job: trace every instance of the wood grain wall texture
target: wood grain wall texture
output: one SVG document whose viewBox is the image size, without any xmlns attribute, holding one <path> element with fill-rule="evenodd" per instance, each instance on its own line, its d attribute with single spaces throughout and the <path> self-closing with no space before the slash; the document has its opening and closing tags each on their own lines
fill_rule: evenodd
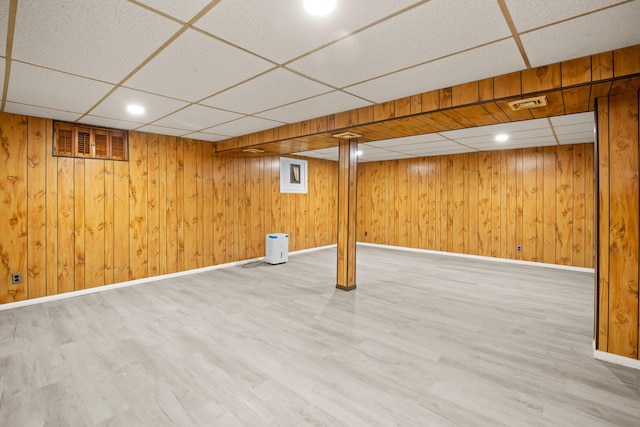
<svg viewBox="0 0 640 427">
<path fill-rule="evenodd" d="M 639 131 L 639 92 L 630 92 L 624 94 L 598 99 L 597 109 L 598 117 L 598 144 L 599 206 L 598 265 L 597 270 L 598 292 L 598 303 L 597 346 L 600 350 L 639 360 L 640 326 L 639 251 L 640 209 L 640 196 L 639 173 L 640 168 Z"/>
<path fill-rule="evenodd" d="M 312 159 L 308 160 L 309 194 L 279 194 L 279 157 L 251 159 L 215 156 L 212 143 L 195 140 L 130 131 L 130 162 L 52 157 L 52 124 L 50 120 L 2 113 L 0 117 L 0 303 L 22 300 L 263 256 L 265 233 L 288 232 L 290 251 L 333 244 L 336 240 L 337 162 Z M 10 285 L 13 272 L 23 272 L 22 285 Z"/>
<path fill-rule="evenodd" d="M 457 253 L 593 268 L 595 263 L 594 222 L 595 205 L 594 194 L 594 158 L 593 143 L 481 152 L 359 164 L 358 241 Z M 519 244 L 523 251 L 516 251 Z"/>
</svg>

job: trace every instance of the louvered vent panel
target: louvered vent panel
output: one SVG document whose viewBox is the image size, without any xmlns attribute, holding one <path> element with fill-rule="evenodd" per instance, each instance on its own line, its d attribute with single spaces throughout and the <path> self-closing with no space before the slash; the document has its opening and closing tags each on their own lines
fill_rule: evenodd
<svg viewBox="0 0 640 427">
<path fill-rule="evenodd" d="M 80 156 L 88 156 L 91 154 L 90 137 L 90 131 L 87 129 L 79 129 L 77 133 L 77 154 Z"/>
<path fill-rule="evenodd" d="M 95 157 L 100 158 L 108 158 L 108 133 L 105 131 L 95 131 Z"/>
<path fill-rule="evenodd" d="M 57 131 L 57 154 L 62 156 L 66 155 L 70 156 L 73 155 L 73 128 L 64 128 L 60 127 Z"/>
<path fill-rule="evenodd" d="M 111 136 L 111 158 L 122 160 L 126 160 L 125 151 L 125 139 L 123 134 L 119 132 L 113 132 Z"/>
<path fill-rule="evenodd" d="M 128 132 L 121 130 L 104 128 L 84 125 L 79 127 L 77 124 L 60 122 L 54 121 L 54 130 L 53 155 L 60 156 L 82 158 L 110 159 L 128 161 Z"/>
</svg>

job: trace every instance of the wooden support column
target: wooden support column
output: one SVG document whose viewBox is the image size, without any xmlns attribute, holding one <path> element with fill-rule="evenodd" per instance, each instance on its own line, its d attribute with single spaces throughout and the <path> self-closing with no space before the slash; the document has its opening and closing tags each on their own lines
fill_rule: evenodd
<svg viewBox="0 0 640 427">
<path fill-rule="evenodd" d="M 638 239 L 640 227 L 640 185 L 639 181 L 640 159 L 639 123 L 640 119 L 640 92 L 636 90 L 597 99 L 597 113 L 598 204 L 598 241 L 597 252 L 598 258 L 596 274 L 598 292 L 596 326 L 596 348 L 601 351 L 633 359 L 640 360 L 640 291 L 639 287 L 640 277 L 640 243 Z"/>
<path fill-rule="evenodd" d="M 356 289 L 356 235 L 357 177 L 357 152 L 358 144 L 356 140 L 341 140 L 339 147 L 338 197 L 338 201 L 337 258 L 337 281 L 336 288 L 348 291 Z"/>
</svg>

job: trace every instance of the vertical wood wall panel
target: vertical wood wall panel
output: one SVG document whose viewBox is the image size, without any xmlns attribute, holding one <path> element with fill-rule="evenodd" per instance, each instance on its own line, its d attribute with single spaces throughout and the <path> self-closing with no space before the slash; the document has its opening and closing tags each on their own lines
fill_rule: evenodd
<svg viewBox="0 0 640 427">
<path fill-rule="evenodd" d="M 557 212 L 556 209 L 556 178 L 557 152 L 555 147 L 544 147 L 543 183 L 543 194 L 548 196 L 544 198 L 543 219 L 543 262 L 552 264 L 556 262 L 556 247 L 557 243 L 556 236 L 557 232 L 556 217 Z M 549 194 L 554 194 L 554 197 L 550 197 Z"/>
<path fill-rule="evenodd" d="M 75 249 L 74 206 L 74 185 L 73 174 L 74 166 L 73 159 L 65 158 L 58 158 L 58 174 L 57 178 L 58 188 L 58 230 L 57 243 L 59 250 L 57 262 L 58 278 L 57 292 L 60 293 L 74 291 L 75 275 L 75 263 L 74 259 Z"/>
<path fill-rule="evenodd" d="M 177 195 L 177 188 L 178 184 L 177 175 L 177 137 L 166 137 L 167 152 L 166 193 L 166 233 L 167 237 L 166 248 L 167 256 L 166 273 L 173 273 L 178 271 L 178 225 L 177 206 L 178 202 Z"/>
<path fill-rule="evenodd" d="M 46 295 L 52 295 L 58 293 L 58 194 L 59 190 L 58 185 L 58 158 L 52 156 L 52 150 L 47 150 L 46 163 L 46 180 L 45 184 L 46 192 L 46 239 L 45 243 L 46 251 Z M 48 136 L 47 141 L 51 141 L 51 135 L 53 126 L 51 120 L 45 120 L 48 131 Z M 4 124 L 5 117 L 0 116 L 0 123 Z"/>
<path fill-rule="evenodd" d="M 583 267 L 585 263 L 585 232 L 586 218 L 585 193 L 586 189 L 585 168 L 585 145 L 577 145 L 573 147 L 573 181 L 572 185 L 573 207 L 572 256 L 572 265 Z"/>
<path fill-rule="evenodd" d="M 85 260 L 84 264 L 85 268 L 85 288 L 100 286 L 105 285 L 105 275 L 106 271 L 105 266 L 106 243 L 105 228 L 105 165 L 106 161 L 89 159 L 85 161 L 85 181 L 91 184 L 86 186 L 85 207 Z"/>
<path fill-rule="evenodd" d="M 200 268 L 210 264 L 204 262 L 204 246 L 205 234 L 203 229 L 204 221 L 204 170 L 203 141 L 196 141 L 196 168 L 197 172 L 196 179 L 196 232 L 197 242 L 196 246 L 197 260 L 197 266 Z"/>
<path fill-rule="evenodd" d="M 6 143 L 0 150 L 0 259 L 0 303 L 48 295 L 250 258 L 264 256 L 265 233 L 288 232 L 293 243 L 289 250 L 336 244 L 336 228 L 337 163 L 308 158 L 309 190 L 308 194 L 279 194 L 279 157 L 255 159 L 215 156 L 212 144 L 206 142 L 130 131 L 130 162 L 52 157 L 52 120 L 0 113 L 0 135 Z M 23 272 L 23 284 L 15 286 L 9 283 L 12 272 Z"/>
<path fill-rule="evenodd" d="M 185 218 L 185 175 L 184 142 L 183 138 L 176 138 L 176 183 L 175 204 L 176 226 L 177 271 L 185 271 L 185 228 L 184 224 Z"/>
<path fill-rule="evenodd" d="M 593 205 L 593 168 L 586 165 L 586 153 L 593 152 L 593 144 L 484 152 L 383 162 L 368 162 L 360 164 L 360 169 L 367 182 L 359 185 L 360 206 L 365 206 L 365 213 L 359 212 L 359 224 L 364 227 L 360 234 L 362 242 L 395 245 L 394 236 L 403 232 L 399 219 L 401 215 L 394 206 L 403 203 L 406 194 L 410 194 L 417 222 L 408 221 L 407 234 L 417 236 L 415 247 L 426 249 L 531 261 L 555 263 L 584 267 L 594 267 L 593 252 L 593 223 L 586 220 L 587 200 Z M 522 245 L 522 253 L 515 250 L 518 245 Z M 388 197 L 398 194 L 395 200 Z"/>
<path fill-rule="evenodd" d="M 113 162 L 114 174 L 114 200 L 113 225 L 114 233 L 113 237 L 114 245 L 114 282 L 117 283 L 130 280 L 130 233 L 129 224 L 130 220 L 129 215 L 130 208 L 129 187 L 129 164 L 125 162 Z M 58 247 L 63 247 L 59 242 Z"/>
<path fill-rule="evenodd" d="M 148 276 L 156 276 L 160 274 L 160 203 L 159 180 L 159 135 L 149 134 L 147 140 L 148 146 L 147 203 L 147 213 L 148 219 L 147 223 L 148 243 Z"/>
<path fill-rule="evenodd" d="M 158 242 L 159 240 L 159 274 L 167 274 L 167 235 L 168 227 L 167 213 L 168 209 L 167 202 L 167 137 L 159 134 L 158 145 L 158 178 L 159 182 L 158 187 L 158 191 L 159 231 Z"/>
<path fill-rule="evenodd" d="M 28 228 L 28 253 L 27 266 L 28 298 L 34 298 L 46 295 L 47 273 L 46 262 L 46 149 L 48 145 L 47 140 L 47 125 L 46 121 L 29 118 L 28 123 L 27 150 L 27 174 L 29 178 L 27 182 Z"/>
<path fill-rule="evenodd" d="M 225 242 L 226 240 L 225 207 L 226 200 L 225 195 L 226 184 L 225 183 L 225 164 L 224 159 L 213 158 L 213 210 L 214 256 L 214 264 L 220 264 L 226 262 L 226 247 Z"/>
<path fill-rule="evenodd" d="M 183 270 L 188 270 L 198 268 L 197 253 L 197 244 L 198 238 L 197 231 L 197 224 L 198 220 L 197 211 L 197 144 L 195 140 L 189 139 L 183 139 L 183 165 L 184 175 L 183 188 L 184 190 L 182 203 L 184 219 L 183 223 L 184 243 L 184 266 Z"/>
<path fill-rule="evenodd" d="M 598 100 L 599 210 L 599 256 L 598 277 L 599 288 L 598 349 L 633 359 L 639 359 L 640 323 L 639 257 L 640 201 L 639 172 L 640 168 L 639 137 L 639 96 L 636 91 Z"/>
<path fill-rule="evenodd" d="M 26 273 L 27 265 L 27 241 L 26 237 L 28 229 L 27 204 L 27 124 L 25 116 L 7 116 L 0 126 L 0 184 L 0 240 L 0 303 L 22 300 L 28 296 L 27 287 L 28 278 Z M 18 285 L 11 285 L 11 274 L 16 272 L 23 272 L 23 282 Z"/>
<path fill-rule="evenodd" d="M 523 149 L 523 161 L 521 174 L 522 190 L 521 196 L 522 204 L 522 218 L 523 222 L 522 239 L 522 245 L 532 249 L 524 252 L 522 259 L 526 261 L 541 261 L 538 257 L 538 248 L 541 238 L 538 234 L 537 225 L 538 219 L 537 200 L 536 196 L 539 190 L 537 187 L 537 174 L 538 170 L 537 159 L 537 149 Z"/>
<path fill-rule="evenodd" d="M 469 207 L 468 243 L 467 250 L 470 255 L 479 255 L 479 249 L 478 245 L 479 237 L 479 198 L 479 184 L 478 180 L 479 168 L 479 153 L 467 153 L 469 169 L 467 177 L 469 183 L 465 186 L 468 190 L 468 196 L 467 203 Z"/>
<path fill-rule="evenodd" d="M 75 253 L 74 262 L 75 260 L 75 279 L 74 290 L 84 289 L 86 280 L 85 271 L 85 230 L 86 226 L 85 221 L 85 210 L 86 212 L 85 200 L 86 196 L 85 191 L 85 165 L 86 161 L 82 159 L 75 161 L 74 170 L 74 185 L 75 201 L 74 205 Z"/>
<path fill-rule="evenodd" d="M 556 149 L 557 160 L 555 169 L 556 171 L 556 228 L 557 232 L 556 237 L 556 256 L 555 263 L 563 265 L 572 265 L 572 236 L 574 216 L 573 215 L 573 201 L 572 197 L 573 191 L 572 173 L 573 167 L 573 146 L 561 146 Z"/>
<path fill-rule="evenodd" d="M 479 255 L 484 256 L 491 256 L 492 234 L 493 230 L 492 211 L 492 169 L 493 165 L 491 152 L 480 152 L 480 157 L 478 183 L 479 193 L 479 216 L 480 230 L 478 239 Z"/>
<path fill-rule="evenodd" d="M 148 197 L 147 193 L 148 187 L 148 149 L 147 134 L 133 131 L 129 133 L 130 162 L 129 163 L 130 177 L 129 198 L 130 208 L 129 212 L 130 216 L 130 273 L 131 279 L 137 279 L 148 277 L 148 222 L 147 203 Z"/>
<path fill-rule="evenodd" d="M 104 284 L 110 284 L 114 283 L 114 259 L 115 253 L 114 230 L 114 162 L 106 162 L 105 160 L 104 165 L 104 226 Z"/>
<path fill-rule="evenodd" d="M 202 221 L 200 222 L 202 230 L 203 246 L 203 266 L 215 265 L 214 254 L 214 244 L 215 240 L 214 227 L 214 172 L 213 155 L 214 149 L 213 144 L 202 143 L 203 157 L 203 163 L 202 172 L 203 176 L 202 183 Z"/>
</svg>

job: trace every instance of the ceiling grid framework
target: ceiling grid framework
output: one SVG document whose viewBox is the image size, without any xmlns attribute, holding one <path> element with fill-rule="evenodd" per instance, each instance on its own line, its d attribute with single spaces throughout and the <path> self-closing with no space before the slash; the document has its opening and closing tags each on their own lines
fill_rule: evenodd
<svg viewBox="0 0 640 427">
<path fill-rule="evenodd" d="M 187 137 L 214 142 L 340 112 L 370 106 L 424 92 L 639 44 L 640 0 L 553 1 L 503 0 L 397 0 L 392 2 L 340 1 L 334 13 L 323 18 L 307 15 L 300 0 L 193 0 L 185 3 L 160 0 L 51 0 L 44 2 L 13 0 L 0 5 L 0 59 L 4 61 L 2 111 L 79 123 Z M 495 143 L 486 141 L 488 129 L 476 128 L 474 136 L 456 129 L 393 142 L 376 141 L 363 144 L 364 158 L 385 159 L 496 149 Z M 514 148 L 527 139 L 538 145 L 593 141 L 593 120 L 587 112 L 564 120 L 560 117 L 534 121 L 536 128 L 512 123 L 514 136 L 500 147 Z M 125 110 L 128 103 L 142 104 L 147 110 L 143 116 L 129 116 Z M 328 152 L 298 152 L 307 155 L 332 158 Z"/>
</svg>

